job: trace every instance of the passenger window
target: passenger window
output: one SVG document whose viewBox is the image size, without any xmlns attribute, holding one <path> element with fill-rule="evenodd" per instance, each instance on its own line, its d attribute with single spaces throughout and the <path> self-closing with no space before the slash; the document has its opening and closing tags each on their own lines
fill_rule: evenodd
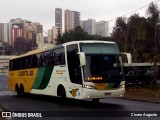
<svg viewBox="0 0 160 120">
<path fill-rule="evenodd" d="M 36 68 L 37 66 L 38 56 L 36 54 L 32 56 L 32 68 Z"/>
<path fill-rule="evenodd" d="M 41 53 L 37 54 L 37 66 L 40 67 L 44 66 L 43 62 L 44 63 L 43 55 L 44 54 Z"/>
<path fill-rule="evenodd" d="M 65 57 L 64 52 L 64 48 L 59 48 L 61 49 L 55 49 L 54 51 L 55 61 L 55 65 L 64 65 L 65 63 Z"/>
<path fill-rule="evenodd" d="M 44 53 L 44 63 L 46 66 L 50 66 L 54 65 L 54 60 L 53 51 L 48 51 Z"/>
</svg>

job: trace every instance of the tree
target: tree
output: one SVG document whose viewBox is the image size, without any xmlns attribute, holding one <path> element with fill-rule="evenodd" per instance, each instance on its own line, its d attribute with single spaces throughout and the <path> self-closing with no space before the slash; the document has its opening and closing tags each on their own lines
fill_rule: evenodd
<svg viewBox="0 0 160 120">
<path fill-rule="evenodd" d="M 113 39 L 118 45 L 120 49 L 120 51 L 125 52 L 129 52 L 129 45 L 128 47 L 129 42 L 127 38 L 128 36 L 128 30 L 127 23 L 127 19 L 123 17 L 118 17 L 116 20 L 116 24 L 114 28 L 113 29 L 112 35 L 111 33 Z"/>
<path fill-rule="evenodd" d="M 14 50 L 13 46 L 10 46 L 9 43 L 3 43 L 5 54 L 6 55 L 10 55 L 14 54 L 15 50 Z"/>
<path fill-rule="evenodd" d="M 14 44 L 14 48 L 17 54 L 20 55 L 18 54 L 23 54 L 24 52 L 24 43 L 25 39 L 20 37 L 19 37 L 15 40 Z"/>
<path fill-rule="evenodd" d="M 142 62 L 143 58 L 143 53 L 147 53 L 152 54 L 151 50 L 147 48 L 154 48 L 152 47 L 152 43 L 153 41 L 151 40 L 152 36 L 151 34 L 150 27 L 151 27 L 147 19 L 143 17 L 141 17 L 137 14 L 132 14 L 128 19 L 126 18 L 121 17 L 117 18 L 115 27 L 113 29 L 112 35 L 112 39 L 117 43 L 120 48 L 121 51 L 124 52 L 128 52 L 132 54 L 133 58 L 133 62 L 137 62 L 138 61 Z"/>
<path fill-rule="evenodd" d="M 152 35 L 154 39 L 151 40 L 154 41 L 153 47 L 154 46 L 153 56 L 151 61 L 152 61 L 154 65 L 153 69 L 154 73 L 153 76 L 153 80 L 152 84 L 153 82 L 152 86 L 154 90 L 156 88 L 157 78 L 157 63 L 160 62 L 160 53 L 159 55 L 158 50 L 159 46 L 158 46 L 160 41 L 158 40 L 157 39 L 157 34 L 158 26 L 157 28 L 159 21 L 159 12 L 157 4 L 153 4 L 153 1 L 149 6 L 147 10 L 149 25 L 150 23 L 151 28 L 152 32 L 151 30 L 151 35 Z"/>
<path fill-rule="evenodd" d="M 60 42 L 58 43 L 63 43 L 71 41 L 84 40 L 86 40 L 88 37 L 88 35 L 85 31 L 84 33 L 83 29 L 79 26 L 75 28 L 75 30 L 66 31 L 62 36 L 60 40 L 59 39 Z"/>
<path fill-rule="evenodd" d="M 130 44 L 129 49 L 130 47 L 130 52 L 133 56 L 133 61 L 136 62 L 137 62 L 138 58 L 140 58 L 140 54 L 138 53 L 142 53 L 143 50 L 145 46 L 145 43 L 147 39 L 147 32 L 146 27 L 148 24 L 147 19 L 143 17 L 139 17 L 139 15 L 137 14 L 133 14 L 135 15 L 131 15 L 128 20 L 128 28 L 129 26 L 128 30 L 129 28 L 128 33 L 128 37 Z"/>
<path fill-rule="evenodd" d="M 19 37 L 19 39 L 18 37 L 14 43 L 14 48 L 16 52 L 17 55 L 19 55 L 27 52 L 32 50 L 36 45 L 36 43 L 35 45 L 33 40 L 35 39 L 30 40 L 32 39 L 27 39 Z"/>
</svg>

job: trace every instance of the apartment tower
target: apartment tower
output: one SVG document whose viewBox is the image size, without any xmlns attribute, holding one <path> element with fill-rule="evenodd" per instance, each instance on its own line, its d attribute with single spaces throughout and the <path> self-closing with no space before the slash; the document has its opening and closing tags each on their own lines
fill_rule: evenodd
<svg viewBox="0 0 160 120">
<path fill-rule="evenodd" d="M 65 10 L 65 31 L 68 31 L 74 29 L 78 26 L 80 26 L 80 12 L 75 11 Z"/>
<path fill-rule="evenodd" d="M 60 8 L 56 8 L 55 11 L 55 25 L 60 33 L 61 35 L 62 33 L 62 9 Z"/>
</svg>

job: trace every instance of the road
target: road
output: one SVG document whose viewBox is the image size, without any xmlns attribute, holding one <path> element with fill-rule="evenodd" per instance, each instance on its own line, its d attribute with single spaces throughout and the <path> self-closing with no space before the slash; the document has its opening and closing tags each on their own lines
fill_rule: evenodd
<svg viewBox="0 0 160 120">
<path fill-rule="evenodd" d="M 65 102 L 60 100 L 59 98 L 47 96 L 37 95 L 28 95 L 23 98 L 17 97 L 15 93 L 8 90 L 7 81 L 7 75 L 1 74 L 0 77 L 0 105 L 5 111 L 9 111 L 22 113 L 27 112 L 36 112 L 41 113 L 42 117 L 43 118 L 36 118 L 39 120 L 53 120 L 52 116 L 53 118 L 54 116 L 54 120 L 71 120 L 76 120 L 74 119 L 81 120 L 85 120 L 92 119 L 94 120 L 105 119 L 132 120 L 149 120 L 147 119 L 159 120 L 160 118 L 160 117 L 137 117 L 135 116 L 140 116 L 144 114 L 152 114 L 154 113 L 160 116 L 160 104 L 154 103 L 135 101 L 115 98 L 105 99 L 101 100 L 100 103 L 94 103 L 90 101 L 86 101 L 69 99 L 65 100 Z M 15 120 L 21 120 L 22 118 L 16 117 L 12 119 Z M 28 118 L 24 118 L 22 119 L 28 120 L 29 118 Z M 30 119 L 32 120 L 34 118 L 30 118 Z"/>
</svg>

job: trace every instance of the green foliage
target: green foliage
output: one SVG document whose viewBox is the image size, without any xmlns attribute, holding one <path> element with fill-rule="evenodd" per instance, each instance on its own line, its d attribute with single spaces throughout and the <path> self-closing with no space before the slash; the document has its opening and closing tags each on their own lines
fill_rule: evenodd
<svg viewBox="0 0 160 120">
<path fill-rule="evenodd" d="M 67 32 L 63 33 L 63 35 L 58 37 L 58 43 L 56 44 L 61 44 L 67 42 L 73 41 L 86 40 L 102 40 L 109 41 L 113 40 L 109 37 L 104 37 L 97 35 L 88 35 L 88 33 L 84 31 L 83 30 L 80 26 L 79 26 L 74 29 L 76 30 L 65 31 Z"/>
<path fill-rule="evenodd" d="M 35 41 L 36 43 L 35 39 L 30 40 L 32 39 L 26 39 L 19 37 L 19 39 L 18 37 L 14 43 L 14 48 L 17 55 L 19 55 L 27 52 L 32 50 L 32 49 L 36 47 Z"/>
<path fill-rule="evenodd" d="M 135 14 L 131 15 L 128 19 L 123 17 L 118 17 L 116 21 L 115 26 L 113 29 L 112 35 L 112 39 L 117 43 L 119 47 L 122 52 L 129 52 L 132 54 L 134 63 L 135 62 L 138 62 L 136 61 L 143 62 L 147 60 L 144 57 L 143 59 L 143 54 L 146 53 L 150 55 L 152 59 L 156 54 L 157 56 L 158 51 L 160 51 L 160 33 L 160 25 L 158 25 L 159 21 L 159 13 L 158 6 L 155 4 L 151 3 L 148 8 L 147 11 L 148 18 L 141 17 L 137 14 Z"/>
<path fill-rule="evenodd" d="M 157 4 L 155 4 L 151 3 L 148 8 L 147 11 L 148 18 L 141 17 L 137 14 L 131 15 L 128 19 L 121 17 L 117 18 L 115 27 L 113 29 L 112 37 L 113 39 L 118 45 L 119 46 L 121 51 L 123 52 L 127 52 L 131 53 L 133 58 L 133 62 L 150 62 L 154 63 L 153 68 L 153 72 L 154 70 L 152 85 L 153 83 L 153 88 L 156 88 L 157 78 L 157 63 L 160 63 L 160 53 L 159 55 L 160 47 L 160 27 L 159 23 L 160 21 L 160 17 L 159 10 Z"/>
</svg>

